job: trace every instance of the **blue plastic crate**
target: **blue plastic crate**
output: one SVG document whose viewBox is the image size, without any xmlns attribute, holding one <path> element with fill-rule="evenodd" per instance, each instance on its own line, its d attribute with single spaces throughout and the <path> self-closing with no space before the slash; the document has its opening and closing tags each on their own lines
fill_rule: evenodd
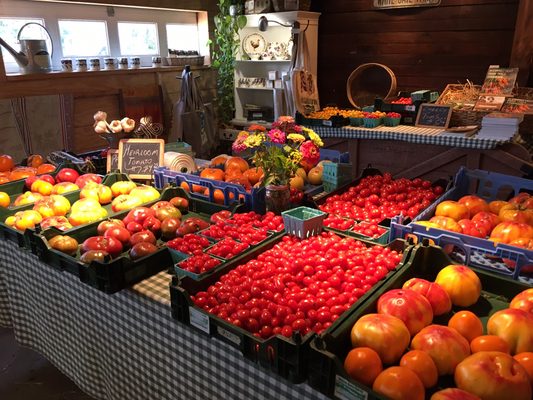
<svg viewBox="0 0 533 400">
<path fill-rule="evenodd" d="M 488 201 L 500 199 L 506 199 L 523 191 L 533 191 L 533 180 L 480 170 L 470 170 L 462 166 L 454 179 L 454 185 L 429 207 L 421 213 L 408 225 L 404 225 L 400 216 L 394 218 L 391 222 L 390 239 L 411 237 L 416 240 L 428 239 L 444 248 L 454 248 L 464 255 L 464 263 L 489 270 L 512 278 L 533 282 L 533 277 L 528 277 L 520 273 L 524 266 L 533 265 L 533 250 L 529 250 L 504 244 L 497 244 L 489 240 L 436 228 L 432 228 L 416 224 L 417 221 L 429 220 L 434 214 L 438 204 L 446 200 L 457 200 L 468 194 L 474 194 Z M 502 260 L 510 260 L 516 264 L 514 270 L 506 267 Z"/>
<path fill-rule="evenodd" d="M 193 184 L 208 188 L 208 195 L 191 191 L 190 196 L 212 202 L 215 200 L 215 190 L 220 190 L 224 196 L 224 205 L 229 205 L 237 201 L 243 203 L 243 211 L 254 211 L 260 214 L 264 214 L 266 210 L 265 197 L 265 187 L 253 188 L 248 193 L 242 185 L 209 179 L 200 177 L 199 175 L 189 174 L 172 171 L 165 167 L 158 167 L 154 169 L 155 185 L 156 188 L 163 188 L 167 185 L 172 185 L 179 186 L 184 182 L 188 184 L 191 189 Z"/>
</svg>

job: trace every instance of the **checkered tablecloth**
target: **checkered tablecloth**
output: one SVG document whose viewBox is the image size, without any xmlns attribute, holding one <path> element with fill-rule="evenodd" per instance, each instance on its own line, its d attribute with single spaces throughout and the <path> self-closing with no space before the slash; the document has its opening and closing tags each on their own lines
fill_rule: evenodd
<svg viewBox="0 0 533 400">
<path fill-rule="evenodd" d="M 509 142 L 509 140 L 467 137 L 462 134 L 451 133 L 441 129 L 413 127 L 413 126 L 400 125 L 396 127 L 387 127 L 381 126 L 374 128 L 352 127 L 349 126 L 337 128 L 321 126 L 316 126 L 310 127 L 323 138 L 365 139 L 397 140 L 420 144 L 429 144 L 465 148 L 478 149 L 483 150 L 494 149 L 497 145 Z"/>
<path fill-rule="evenodd" d="M 0 326 L 13 327 L 18 343 L 39 351 L 83 390 L 97 399 L 162 400 L 274 399 L 278 400 L 309 399 L 327 399 L 305 384 L 296 385 L 289 383 L 244 358 L 239 351 L 216 339 L 212 339 L 172 319 L 170 313 L 168 287 L 169 277 L 163 272 L 127 290 L 111 295 L 107 295 L 81 283 L 76 276 L 54 270 L 26 251 L 9 242 L 0 241 Z"/>
</svg>

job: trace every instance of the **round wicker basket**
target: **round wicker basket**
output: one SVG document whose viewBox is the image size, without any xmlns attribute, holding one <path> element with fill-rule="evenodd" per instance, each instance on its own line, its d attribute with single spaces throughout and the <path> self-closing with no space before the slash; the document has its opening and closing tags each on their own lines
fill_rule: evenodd
<svg viewBox="0 0 533 400">
<path fill-rule="evenodd" d="M 386 99 L 396 95 L 397 80 L 394 73 L 390 68 L 385 65 L 377 63 L 367 63 L 359 66 L 350 74 L 346 84 L 347 96 L 351 104 L 355 107 L 362 107 L 368 105 L 373 105 L 376 97 Z"/>
</svg>

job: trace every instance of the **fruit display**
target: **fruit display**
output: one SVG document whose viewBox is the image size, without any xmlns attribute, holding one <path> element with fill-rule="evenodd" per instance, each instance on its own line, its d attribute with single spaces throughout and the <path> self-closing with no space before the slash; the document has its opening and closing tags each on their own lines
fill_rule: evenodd
<svg viewBox="0 0 533 400">
<path fill-rule="evenodd" d="M 330 214 L 324 222 L 325 226 L 348 233 L 352 232 L 364 237 L 376 239 L 381 237 L 388 231 L 385 227 L 387 220 L 401 213 L 406 216 L 413 218 L 427 207 L 443 193 L 443 188 L 439 186 L 432 186 L 431 182 L 417 178 L 413 180 L 402 178 L 394 180 L 389 173 L 364 177 L 351 186 L 339 193 L 335 193 L 320 201 L 317 208 Z"/>
<path fill-rule="evenodd" d="M 7 154 L 0 154 L 0 186 L 7 183 L 15 181 L 23 180 L 31 176 L 47 174 L 56 171 L 56 166 L 45 162 L 42 156 L 37 154 L 29 156 L 24 162 L 27 165 L 16 165 L 13 157 Z"/>
<path fill-rule="evenodd" d="M 501 399 L 505 398 L 530 399 L 532 395 L 531 378 L 528 374 L 533 346 L 533 315 L 528 307 L 533 298 L 533 291 L 526 285 L 517 281 L 503 281 L 495 275 L 452 263 L 441 249 L 435 246 L 423 245 L 415 248 L 405 266 L 388 281 L 386 285 L 345 321 L 328 334 L 327 341 L 318 337 L 311 346 L 310 371 L 309 383 L 329 396 L 333 393 L 339 381 L 333 381 L 319 369 L 328 371 L 331 365 L 343 379 L 343 388 L 354 392 L 367 391 L 369 395 L 392 399 Z"/>
</svg>

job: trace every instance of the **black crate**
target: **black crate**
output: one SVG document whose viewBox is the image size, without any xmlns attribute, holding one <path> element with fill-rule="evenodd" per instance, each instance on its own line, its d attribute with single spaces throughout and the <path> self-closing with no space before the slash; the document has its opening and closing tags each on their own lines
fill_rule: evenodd
<svg viewBox="0 0 533 400">
<path fill-rule="evenodd" d="M 244 357 L 260 365 L 293 383 L 301 383 L 307 378 L 308 362 L 307 364 L 309 345 L 312 339 L 316 334 L 311 332 L 302 337 L 299 332 L 295 332 L 291 338 L 280 335 L 276 335 L 266 339 L 258 338 L 248 331 L 230 323 L 196 306 L 190 298 L 198 293 L 205 290 L 220 279 L 220 277 L 238 266 L 247 262 L 276 245 L 282 238 L 277 236 L 257 247 L 252 251 L 239 257 L 228 263 L 221 269 L 201 280 L 194 280 L 189 277 L 178 278 L 174 277 L 170 286 L 172 316 L 179 321 L 195 328 L 210 336 L 217 338 L 240 350 Z M 346 315 L 372 295 L 373 291 L 381 285 L 401 267 L 398 267 L 377 283 L 333 323 L 331 327 L 320 335 L 328 335 L 330 329 L 340 324 Z M 406 241 L 395 241 L 387 246 L 395 249 L 404 251 L 402 263 L 409 257 L 411 247 Z M 362 241 L 368 246 L 373 246 L 373 243 Z"/>
<path fill-rule="evenodd" d="M 75 256 L 70 256 L 50 247 L 47 240 L 57 235 L 66 234 L 74 238 L 81 244 L 86 238 L 97 235 L 97 227 L 101 220 L 90 224 L 78 227 L 66 233 L 55 228 L 51 228 L 39 233 L 26 232 L 26 236 L 30 236 L 32 252 L 41 260 L 57 270 L 65 271 L 77 275 L 82 282 L 108 294 L 114 293 L 141 281 L 165 269 L 171 269 L 173 265 L 173 259 L 168 248 L 164 247 L 152 254 L 134 261 L 129 258 L 126 251 L 120 256 L 106 263 L 94 262 L 86 264 L 79 260 L 79 253 Z M 167 188 L 162 194 L 161 198 L 145 205 L 150 206 L 158 201 L 167 200 L 178 195 L 189 199 L 189 211 L 184 215 L 184 219 L 194 216 L 202 218 L 208 221 L 211 214 L 223 210 L 228 210 L 227 206 L 218 205 L 195 199 L 191 199 L 182 188 Z M 114 218 L 123 218 L 130 210 L 113 215 Z M 160 240 L 159 245 L 163 244 Z"/>
<path fill-rule="evenodd" d="M 345 357 L 352 348 L 350 336 L 351 328 L 358 319 L 366 314 L 376 312 L 377 302 L 380 296 L 389 290 L 400 288 L 409 279 L 416 277 L 433 281 L 441 268 L 454 263 L 439 247 L 431 246 L 424 243 L 416 246 L 411 252 L 409 260 L 405 263 L 397 273 L 393 275 L 382 285 L 358 308 L 353 311 L 341 324 L 334 327 L 328 335 L 315 338 L 310 345 L 309 370 L 308 383 L 315 389 L 332 398 L 343 398 L 343 393 L 352 393 L 353 398 L 364 398 L 386 400 L 370 388 L 350 378 L 344 369 L 343 364 Z M 481 281 L 483 290 L 479 301 L 468 309 L 480 317 L 484 323 L 493 312 L 507 307 L 510 300 L 516 295 L 531 286 L 526 284 L 499 276 L 486 271 L 473 268 Z M 445 377 L 441 377 L 437 386 L 426 393 L 428 399 L 432 392 L 449 386 L 454 383 Z M 445 322 L 455 310 L 464 309 L 454 307 L 450 314 L 435 318 L 434 322 Z"/>
<path fill-rule="evenodd" d="M 338 115 L 333 116 L 328 119 L 309 118 L 297 112 L 296 114 L 295 121 L 297 124 L 307 126 L 316 126 L 337 127 L 341 127 L 346 126 L 350 124 L 350 119 L 342 116 Z"/>
</svg>

